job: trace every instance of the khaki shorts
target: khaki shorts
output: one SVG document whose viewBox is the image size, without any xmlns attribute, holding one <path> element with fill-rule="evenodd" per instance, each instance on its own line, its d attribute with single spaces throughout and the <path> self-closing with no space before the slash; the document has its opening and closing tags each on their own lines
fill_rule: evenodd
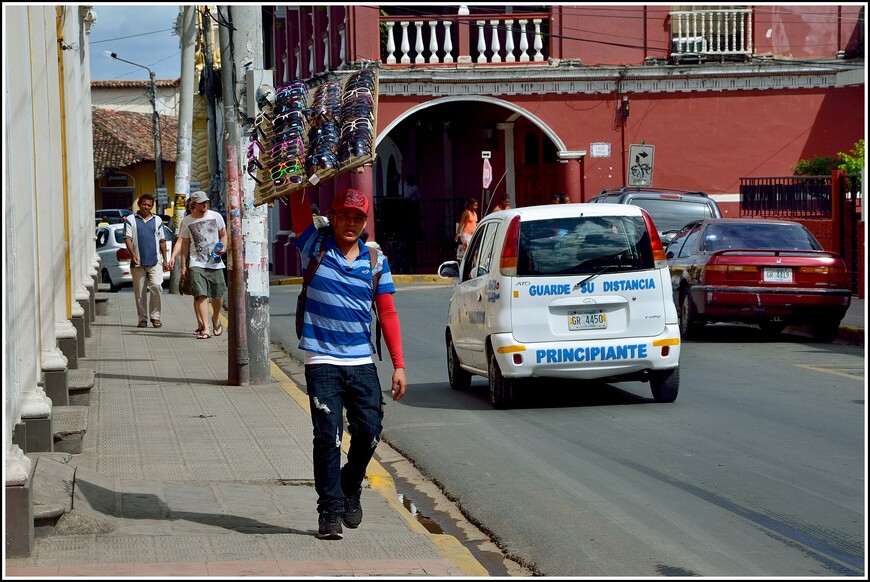
<svg viewBox="0 0 870 582">
<path fill-rule="evenodd" d="M 196 298 L 206 296 L 211 299 L 222 299 L 226 290 L 226 284 L 223 269 L 210 269 L 199 267 L 193 267 L 189 268 L 192 288 L 192 295 Z"/>
</svg>

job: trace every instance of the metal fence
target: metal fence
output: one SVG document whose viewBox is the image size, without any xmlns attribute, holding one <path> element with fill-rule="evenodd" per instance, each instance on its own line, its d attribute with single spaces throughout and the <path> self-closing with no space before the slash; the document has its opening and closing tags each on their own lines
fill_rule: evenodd
<svg viewBox="0 0 870 582">
<path fill-rule="evenodd" d="M 784 177 L 764 177 L 740 178 L 740 216 L 824 219 L 831 218 L 831 176 L 788 176 Z"/>
</svg>

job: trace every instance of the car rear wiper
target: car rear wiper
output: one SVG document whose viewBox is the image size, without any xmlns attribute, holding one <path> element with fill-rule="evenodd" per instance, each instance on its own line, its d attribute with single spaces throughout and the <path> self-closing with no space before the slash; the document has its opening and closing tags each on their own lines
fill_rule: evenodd
<svg viewBox="0 0 870 582">
<path fill-rule="evenodd" d="M 573 287 L 572 291 L 578 289 L 582 285 L 587 282 L 596 277 L 617 267 L 616 265 L 608 265 L 600 268 L 596 271 L 579 282 Z"/>
</svg>

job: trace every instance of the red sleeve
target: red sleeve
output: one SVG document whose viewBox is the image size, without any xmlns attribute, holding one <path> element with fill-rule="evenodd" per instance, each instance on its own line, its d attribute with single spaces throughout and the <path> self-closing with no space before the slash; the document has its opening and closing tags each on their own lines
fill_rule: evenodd
<svg viewBox="0 0 870 582">
<path fill-rule="evenodd" d="M 402 350 L 400 322 L 394 305 L 392 293 L 381 293 L 376 295 L 375 301 L 384 339 L 392 360 L 394 369 L 405 368 Z"/>
<path fill-rule="evenodd" d="M 293 232 L 298 236 L 309 226 L 313 223 L 313 216 L 310 202 L 312 193 L 310 189 L 306 188 L 299 191 L 293 192 L 287 197 L 290 199 L 291 215 Z"/>
</svg>

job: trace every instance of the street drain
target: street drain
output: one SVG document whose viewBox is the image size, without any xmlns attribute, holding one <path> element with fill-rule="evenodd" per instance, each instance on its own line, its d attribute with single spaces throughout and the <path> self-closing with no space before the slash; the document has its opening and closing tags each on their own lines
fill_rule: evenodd
<svg viewBox="0 0 870 582">
<path fill-rule="evenodd" d="M 430 534 L 443 534 L 444 532 L 438 524 L 429 517 L 421 513 L 414 502 L 408 497 L 401 493 L 398 493 L 398 499 L 402 504 L 420 524 L 424 526 Z"/>
</svg>

